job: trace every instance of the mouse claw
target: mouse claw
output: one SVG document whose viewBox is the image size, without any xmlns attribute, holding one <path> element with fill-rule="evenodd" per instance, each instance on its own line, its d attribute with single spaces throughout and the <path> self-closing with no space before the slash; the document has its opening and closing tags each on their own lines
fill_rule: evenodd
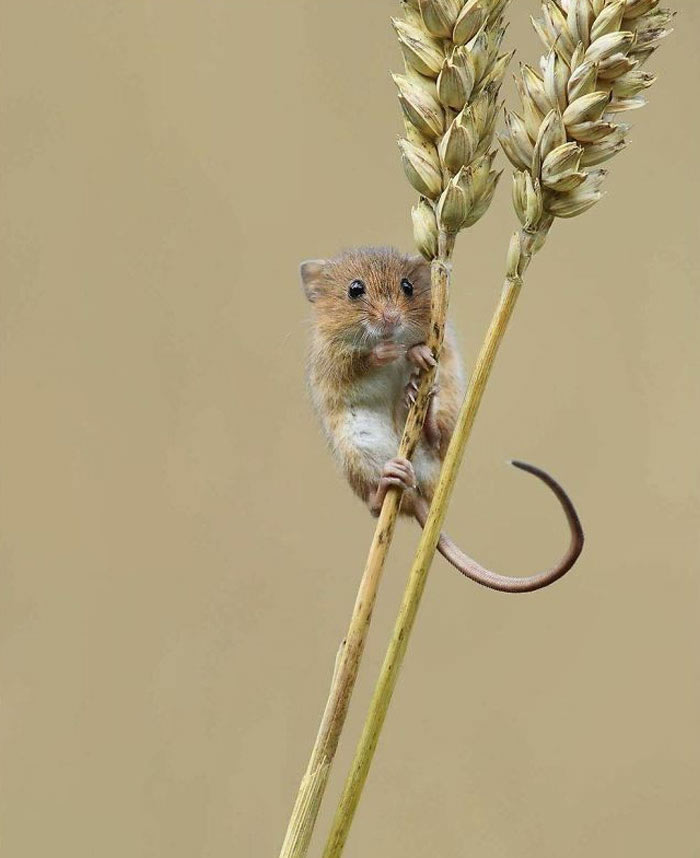
<svg viewBox="0 0 700 858">
<path fill-rule="evenodd" d="M 409 408 L 415 403 L 419 386 L 418 381 L 416 377 L 412 377 L 406 385 L 404 391 L 404 404 Z"/>
</svg>

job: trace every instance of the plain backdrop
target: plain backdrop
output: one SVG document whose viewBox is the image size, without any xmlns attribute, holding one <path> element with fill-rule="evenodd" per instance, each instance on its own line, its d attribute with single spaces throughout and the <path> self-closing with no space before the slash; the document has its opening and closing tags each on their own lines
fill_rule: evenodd
<svg viewBox="0 0 700 858">
<path fill-rule="evenodd" d="M 402 124 L 388 70 L 401 68 L 386 1 L 253 3 L 185 0 L 0 0 L 0 96 L 0 821 L 2 858 L 220 858 L 276 856 L 322 709 L 336 650 L 347 623 L 374 523 L 334 469 L 307 401 L 303 367 L 309 315 L 298 284 L 298 262 L 357 244 L 390 243 L 409 250 L 412 192 L 402 174 L 395 142 Z M 533 267 L 483 405 L 449 516 L 451 533 L 482 561 L 510 574 L 543 567 L 565 547 L 561 514 L 547 491 L 503 464 L 514 455 L 547 467 L 564 481 L 579 506 L 587 534 L 586 554 L 570 577 L 537 596 L 511 597 L 479 589 L 436 560 L 400 682 L 346 853 L 349 858 L 547 858 L 697 856 L 700 688 L 698 673 L 699 542 L 698 145 L 698 3 L 678 0 L 677 30 L 651 65 L 661 73 L 648 108 L 633 115 L 633 146 L 612 164 L 605 201 L 576 222 L 559 223 Z M 492 211 L 458 242 L 451 314 L 470 365 L 498 296 L 508 238 L 514 228 L 508 168 Z M 325 834 L 365 712 L 419 532 L 404 521 L 389 558 L 356 695 L 318 829 Z M 527 20 L 537 4 L 516 0 L 507 39 L 523 61 L 535 62 L 540 48 Z"/>
</svg>

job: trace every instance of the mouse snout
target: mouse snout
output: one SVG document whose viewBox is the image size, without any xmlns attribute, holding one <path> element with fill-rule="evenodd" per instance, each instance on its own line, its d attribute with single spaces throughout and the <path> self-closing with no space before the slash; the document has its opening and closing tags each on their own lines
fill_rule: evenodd
<svg viewBox="0 0 700 858">
<path fill-rule="evenodd" d="M 382 312 L 381 321 L 383 329 L 387 332 L 393 331 L 398 327 L 401 322 L 401 312 L 396 306 L 386 306 Z"/>
</svg>

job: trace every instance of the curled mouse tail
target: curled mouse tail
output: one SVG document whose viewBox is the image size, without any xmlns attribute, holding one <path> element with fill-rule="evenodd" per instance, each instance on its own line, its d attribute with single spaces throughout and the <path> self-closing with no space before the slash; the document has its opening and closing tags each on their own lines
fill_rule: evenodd
<svg viewBox="0 0 700 858">
<path fill-rule="evenodd" d="M 518 461 L 512 461 L 514 466 L 536 476 L 552 490 L 562 506 L 570 528 L 571 538 L 569 548 L 556 566 L 549 570 L 525 577 L 511 577 L 498 574 L 486 569 L 463 552 L 449 537 L 442 533 L 437 546 L 440 553 L 461 573 L 480 584 L 495 590 L 511 593 L 531 592 L 550 585 L 568 572 L 581 554 L 584 542 L 584 533 L 574 505 L 562 487 L 546 472 L 532 465 Z M 414 514 L 421 527 L 425 526 L 428 516 L 429 507 L 425 499 L 419 496 L 414 499 Z"/>
</svg>

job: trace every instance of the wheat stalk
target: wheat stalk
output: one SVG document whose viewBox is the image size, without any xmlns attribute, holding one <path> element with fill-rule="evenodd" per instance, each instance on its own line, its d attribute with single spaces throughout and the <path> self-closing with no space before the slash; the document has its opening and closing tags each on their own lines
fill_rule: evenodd
<svg viewBox="0 0 700 858">
<path fill-rule="evenodd" d="M 414 235 L 419 251 L 431 261 L 431 325 L 427 343 L 436 358 L 440 356 L 445 330 L 452 252 L 457 232 L 475 224 L 487 212 L 500 176 L 492 168 L 495 152 L 492 148 L 499 105 L 498 95 L 511 54 L 500 54 L 504 31 L 503 12 L 511 0 L 408 0 L 402 3 L 403 18 L 393 20 L 405 62 L 405 74 L 394 76 L 404 117 L 405 137 L 400 141 L 401 159 L 408 179 L 421 196 L 412 213 Z M 279 858 L 304 858 L 307 854 L 354 687 L 388 550 L 393 539 L 400 501 L 399 491 L 388 491 L 377 522 L 346 637 L 340 647 L 324 713 L 307 767 L 299 788 Z M 424 373 L 407 418 L 398 456 L 411 459 L 420 438 L 435 376 L 435 369 Z"/>
<path fill-rule="evenodd" d="M 367 778 L 408 644 L 458 472 L 495 359 L 523 285 L 523 275 L 534 254 L 542 247 L 555 218 L 575 217 L 593 206 L 602 196 L 600 188 L 606 172 L 595 168 L 625 148 L 628 126 L 614 121 L 617 113 L 644 105 L 642 93 L 655 79 L 640 69 L 669 31 L 672 13 L 658 8 L 659 0 L 577 0 L 544 0 L 542 20 L 532 21 L 549 52 L 541 62 L 542 74 L 524 66 L 519 83 L 524 115 L 506 113 L 506 132 L 500 137 L 504 150 L 517 169 L 514 179 L 514 204 L 523 228 L 513 236 L 508 252 L 506 278 L 502 294 L 480 352 L 445 460 L 365 723 L 325 847 L 324 858 L 340 858 Z M 423 206 L 428 227 L 416 230 L 418 243 L 432 225 Z M 442 195 L 435 210 L 440 225 Z"/>
</svg>

